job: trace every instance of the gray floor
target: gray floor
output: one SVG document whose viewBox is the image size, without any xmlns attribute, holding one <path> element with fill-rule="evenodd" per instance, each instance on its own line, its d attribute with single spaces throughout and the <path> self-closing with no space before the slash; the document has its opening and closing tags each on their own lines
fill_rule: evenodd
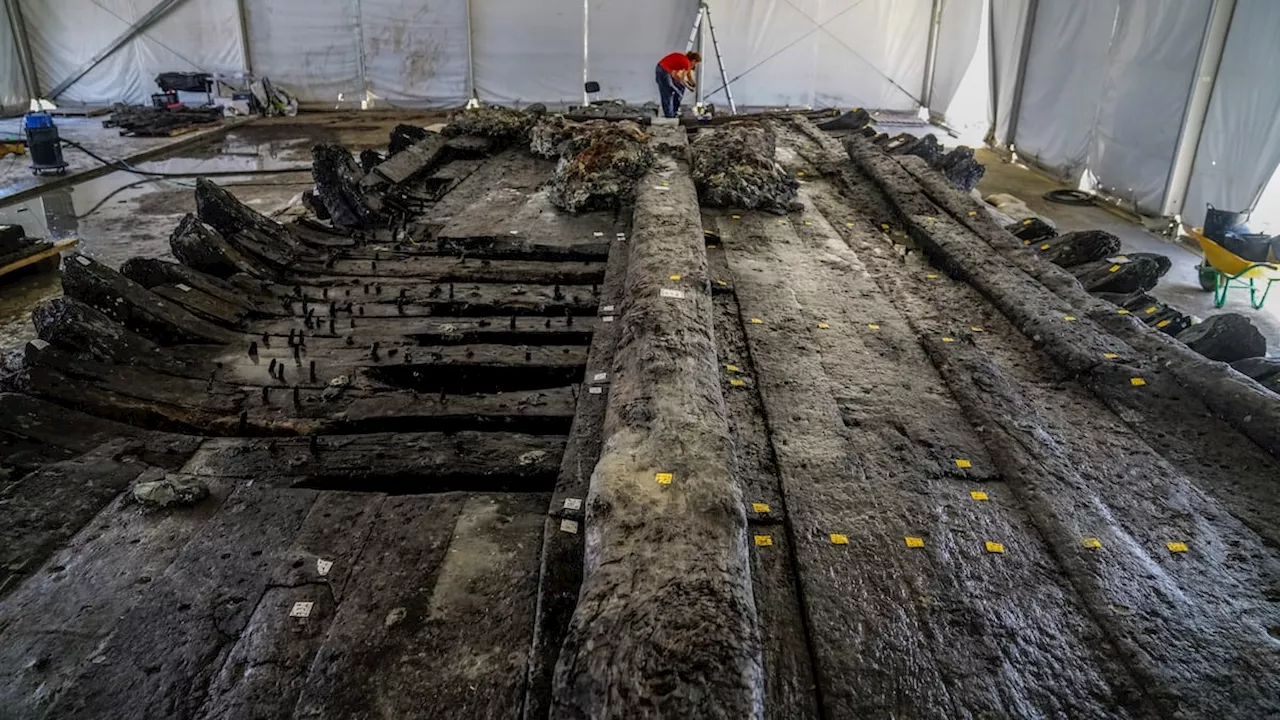
<svg viewBox="0 0 1280 720">
<path fill-rule="evenodd" d="M 1198 319 L 1225 312 L 1234 312 L 1247 316 L 1268 340 L 1268 355 L 1280 355 L 1280 298 L 1273 296 L 1262 310 L 1255 310 L 1250 305 L 1247 292 L 1233 291 L 1222 309 L 1213 307 L 1213 293 L 1200 289 L 1196 267 L 1202 257 L 1198 252 L 1146 230 L 1142 226 L 1104 208 L 1091 206 L 1081 207 L 1051 203 L 1042 199 L 1044 193 L 1062 186 L 1037 172 L 1022 166 L 1005 162 L 997 155 L 987 150 L 978 150 L 976 156 L 988 169 L 978 188 L 982 194 L 1005 193 L 1018 197 L 1034 212 L 1049 218 L 1063 231 L 1100 229 L 1120 237 L 1123 251 L 1160 253 L 1172 259 L 1173 267 L 1151 294 L 1163 301 Z"/>
</svg>

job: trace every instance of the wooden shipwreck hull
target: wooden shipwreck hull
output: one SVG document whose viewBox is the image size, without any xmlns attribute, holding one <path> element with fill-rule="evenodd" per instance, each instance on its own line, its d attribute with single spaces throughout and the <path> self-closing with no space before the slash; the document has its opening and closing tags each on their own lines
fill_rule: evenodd
<svg viewBox="0 0 1280 720">
<path fill-rule="evenodd" d="M 173 229 L 171 261 L 137 257 L 116 269 L 79 254 L 64 261 L 64 295 L 33 313 L 39 339 L 5 356 L 0 375 L 0 718 L 636 718 L 1265 717 L 1280 714 L 1280 555 L 1280 396 L 1098 299 L 1049 258 L 1107 255 L 1106 237 L 1037 255 L 922 160 L 853 134 L 843 145 L 802 118 L 770 117 L 780 160 L 769 171 L 797 193 L 787 216 L 700 204 L 684 130 L 652 130 L 653 158 L 618 211 L 565 215 L 547 200 L 555 162 L 483 139 L 396 128 L 389 157 L 320 146 L 308 217 L 284 223 L 255 212 L 217 184 L 199 181 L 194 212 Z"/>
</svg>

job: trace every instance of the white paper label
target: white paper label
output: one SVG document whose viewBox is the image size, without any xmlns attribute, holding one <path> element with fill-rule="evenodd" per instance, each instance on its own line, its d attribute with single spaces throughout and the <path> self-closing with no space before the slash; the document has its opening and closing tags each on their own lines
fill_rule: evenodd
<svg viewBox="0 0 1280 720">
<path fill-rule="evenodd" d="M 589 388 L 589 394 L 598 395 L 603 393 L 602 388 L 597 386 Z"/>
<path fill-rule="evenodd" d="M 84 266 L 90 265 L 90 261 L 87 257 L 81 256 L 77 256 L 76 261 L 80 264 Z"/>
<path fill-rule="evenodd" d="M 576 521 L 566 519 L 561 521 L 560 527 L 561 531 L 573 534 L 577 534 L 579 525 Z"/>
<path fill-rule="evenodd" d="M 510 233 L 512 235 L 518 235 L 520 231 L 516 230 L 511 230 Z"/>
<path fill-rule="evenodd" d="M 660 292 L 661 297 L 682 299 L 685 297 L 685 293 L 680 290 L 662 288 Z"/>
<path fill-rule="evenodd" d="M 604 316 L 601 321 L 607 323 L 615 321 L 614 320 L 614 316 L 610 315 L 611 316 Z"/>
<path fill-rule="evenodd" d="M 176 288 L 184 292 L 190 292 L 191 288 L 184 284 L 176 284 Z"/>
<path fill-rule="evenodd" d="M 658 186 L 654 186 L 653 189 L 659 191 L 668 191 L 670 187 Z"/>
<path fill-rule="evenodd" d="M 607 380 L 607 373 L 598 373 L 593 376 L 593 382 L 602 382 Z"/>
<path fill-rule="evenodd" d="M 289 614 L 290 617 L 299 618 L 307 618 L 311 613 L 314 603 L 312 602 L 296 602 L 292 607 Z"/>
<path fill-rule="evenodd" d="M 323 577 L 328 574 L 333 565 L 332 561 L 321 559 L 317 559 L 316 564 L 318 574 Z"/>
<path fill-rule="evenodd" d="M 602 308 L 602 312 L 610 313 L 614 311 L 615 307 L 614 305 L 607 305 Z"/>
<path fill-rule="evenodd" d="M 594 232 L 592 237 L 597 237 L 597 238 L 605 236 L 603 232 Z"/>
<path fill-rule="evenodd" d="M 576 511 L 582 509 L 582 498 L 566 498 L 564 501 L 564 509 Z"/>
</svg>

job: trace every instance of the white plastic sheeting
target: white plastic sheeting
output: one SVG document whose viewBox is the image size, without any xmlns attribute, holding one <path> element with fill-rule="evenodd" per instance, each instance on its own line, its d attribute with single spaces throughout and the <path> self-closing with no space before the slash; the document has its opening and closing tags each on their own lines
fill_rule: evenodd
<svg viewBox="0 0 1280 720">
<path fill-rule="evenodd" d="M 1102 188 L 1114 196 L 1135 203 L 1140 210 L 1157 216 L 1161 211 L 1207 23 L 1213 0 L 1143 0 L 1121 3 L 1099 105 L 1089 166 Z"/>
<path fill-rule="evenodd" d="M 364 90 L 361 62 L 361 43 L 355 5 L 351 2 L 247 0 L 246 9 L 250 52 L 254 74 L 268 78 L 304 102 L 338 102 L 340 97 L 349 101 L 362 99 Z"/>
<path fill-rule="evenodd" d="M 242 59 L 236 0 L 186 0 L 103 61 L 56 99 L 62 103 L 145 102 L 151 93 L 158 92 L 153 78 L 164 71 L 200 71 L 230 73 L 241 69 Z M 161 0 L 20 0 L 41 88 L 47 92 L 111 43 Z"/>
<path fill-rule="evenodd" d="M 998 146 L 1007 146 L 1011 140 L 1009 136 L 1012 117 L 1015 111 L 1015 88 L 1018 82 L 1021 49 L 1030 11 L 1030 0 L 990 0 L 991 85 L 992 101 L 992 142 Z"/>
<path fill-rule="evenodd" d="M 600 98 L 620 98 L 639 103 L 658 100 L 653 68 L 666 53 L 684 50 L 689 38 L 698 6 L 697 0 L 646 0 L 642 2 L 619 2 L 615 0 L 591 0 L 589 11 L 590 40 L 591 44 L 587 78 L 601 84 Z M 705 66 L 705 89 L 710 90 L 720 84 L 708 34 L 705 52 L 709 61 Z"/>
<path fill-rule="evenodd" d="M 0 5 L 0 43 L 0 112 L 7 115 L 25 110 L 29 100 L 28 94 L 22 74 L 17 43 L 11 29 L 11 25 L 6 6 Z"/>
<path fill-rule="evenodd" d="M 583 72 L 584 11 L 583 0 L 472 0 L 472 20 L 476 84 L 482 100 L 504 104 L 526 104 L 536 102 L 558 105 L 582 102 Z M 608 47 L 608 39 L 601 38 L 602 47 Z"/>
<path fill-rule="evenodd" d="M 955 97 L 976 50 L 981 33 L 980 25 L 983 19 L 985 0 L 943 0 L 936 54 L 932 93 L 929 104 L 931 115 L 942 117 Z"/>
<path fill-rule="evenodd" d="M 1280 65 L 1280 4 L 1273 0 L 1238 0 L 1224 50 L 1206 121 L 1196 157 L 1184 212 L 1184 222 L 1202 226 L 1207 202 L 1225 209 L 1238 210 L 1252 207 L 1280 162 L 1280 85 L 1274 71 Z"/>
<path fill-rule="evenodd" d="M 1020 156 L 1030 156 L 1041 166 L 1074 183 L 1079 180 L 1089 155 L 1120 0 L 1092 0 L 1088 2 L 1041 2 L 1037 10 L 1027 62 L 1022 100 L 1014 143 Z"/>
<path fill-rule="evenodd" d="M 468 91 L 468 47 L 466 1 L 445 2 L 417 0 L 360 0 L 361 36 L 363 40 L 364 58 L 370 90 L 376 98 L 385 99 L 397 106 L 422 106 L 435 107 L 455 105 L 465 101 Z"/>
</svg>

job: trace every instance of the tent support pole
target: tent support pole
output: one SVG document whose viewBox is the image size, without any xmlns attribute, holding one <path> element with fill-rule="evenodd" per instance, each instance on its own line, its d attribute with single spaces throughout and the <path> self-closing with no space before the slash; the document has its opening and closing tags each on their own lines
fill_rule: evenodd
<svg viewBox="0 0 1280 720">
<path fill-rule="evenodd" d="M 249 30 L 247 9 L 245 0 L 237 0 L 238 15 L 242 45 L 242 60 L 245 73 L 249 76 L 253 75 L 252 59 Z"/>
<path fill-rule="evenodd" d="M 18 0 L 4 0 L 19 58 L 20 66 L 29 99 L 36 99 L 40 97 L 39 82 L 31 49 L 25 23 Z"/>
<path fill-rule="evenodd" d="M 1170 172 L 1162 213 L 1166 217 L 1178 216 L 1183 211 L 1199 146 L 1237 0 L 1215 0 L 1211 10 L 1178 142 Z"/>
<path fill-rule="evenodd" d="M 103 61 L 139 34 L 159 20 L 185 0 L 162 0 L 158 4 L 107 46 L 74 71 L 65 79 L 55 85 L 48 94 L 49 99 L 54 99 L 73 84 L 77 82 Z"/>
<path fill-rule="evenodd" d="M 932 95 L 934 84 L 934 79 L 937 57 L 937 46 L 940 33 L 941 18 L 944 0 L 933 0 L 932 5 L 926 52 L 926 62 L 921 95 L 921 104 L 924 109 L 932 114 L 929 109 L 932 102 Z"/>
<path fill-rule="evenodd" d="M 465 6 L 466 10 L 467 36 L 468 74 L 468 100 L 467 107 L 470 108 L 479 106 L 475 77 L 474 44 L 474 38 L 472 22 L 472 0 L 466 0 Z"/>
<path fill-rule="evenodd" d="M 590 0 L 583 0 L 583 86 L 584 90 L 583 95 L 583 107 L 590 107 L 590 94 L 586 92 L 586 86 L 589 81 L 589 10 Z"/>
<path fill-rule="evenodd" d="M 1027 67 L 1032 41 L 1039 0 L 1028 0 L 1027 13 L 1018 60 L 1018 64 L 1012 99 L 1006 145 L 1012 148 L 1016 147 L 1016 138 L 1018 121 L 1022 102 Z"/>
</svg>

